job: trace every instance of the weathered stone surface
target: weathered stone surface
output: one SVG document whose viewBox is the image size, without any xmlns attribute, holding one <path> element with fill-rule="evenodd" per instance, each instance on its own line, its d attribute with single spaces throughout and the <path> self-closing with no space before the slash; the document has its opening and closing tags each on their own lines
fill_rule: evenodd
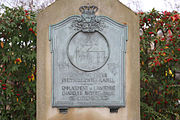
<svg viewBox="0 0 180 120">
<path fill-rule="evenodd" d="M 138 35 L 139 37 L 138 20 L 138 16 L 129 9 L 123 5 L 117 0 L 58 0 L 56 2 L 44 10 L 40 12 L 37 19 L 38 23 L 37 59 L 38 68 L 37 71 L 38 75 L 37 86 L 37 120 L 140 120 L 140 97 L 139 90 L 140 86 L 139 75 L 139 42 Z M 125 96 L 126 106 L 125 108 L 120 108 L 117 114 L 111 114 L 107 108 L 71 108 L 67 115 L 60 114 L 57 108 L 52 108 L 52 78 L 51 53 L 49 38 L 49 26 L 57 23 L 65 19 L 70 16 L 75 15 L 80 15 L 78 8 L 83 5 L 87 5 L 88 2 L 91 5 L 95 5 L 100 9 L 96 14 L 107 16 L 116 21 L 122 24 L 127 24 L 128 28 L 128 37 L 126 59 L 126 82 L 125 86 L 126 90 Z M 80 69 L 85 70 L 89 70 L 89 71 L 97 69 L 102 66 L 106 60 L 102 61 L 102 63 L 95 66 L 88 66 L 84 67 L 83 62 L 78 63 L 74 60 L 70 60 L 74 65 Z M 108 57 L 108 50 L 106 46 L 106 42 L 104 42 L 104 46 L 102 49 L 106 51 Z M 69 54 L 70 59 L 74 59 L 72 58 L 73 54 Z M 70 42 L 69 49 L 73 49 Z M 76 42 L 76 39 L 73 39 L 73 42 Z M 105 39 L 101 39 L 102 42 Z M 102 38 L 101 35 L 98 37 Z"/>
</svg>

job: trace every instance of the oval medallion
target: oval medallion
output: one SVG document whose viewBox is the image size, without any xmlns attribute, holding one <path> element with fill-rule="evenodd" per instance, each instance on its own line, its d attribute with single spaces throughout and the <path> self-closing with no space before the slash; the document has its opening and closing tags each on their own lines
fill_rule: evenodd
<svg viewBox="0 0 180 120">
<path fill-rule="evenodd" d="M 108 59 L 110 54 L 109 45 L 106 39 L 101 33 L 97 32 L 90 33 L 78 32 L 72 37 L 69 43 L 67 50 L 68 57 L 72 65 L 79 69 L 83 71 L 89 72 L 94 71 L 99 69 L 105 65 Z"/>
</svg>

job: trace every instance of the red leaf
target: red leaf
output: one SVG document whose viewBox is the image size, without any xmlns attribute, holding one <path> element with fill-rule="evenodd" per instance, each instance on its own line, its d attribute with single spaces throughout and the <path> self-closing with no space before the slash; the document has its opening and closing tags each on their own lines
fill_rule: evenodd
<svg viewBox="0 0 180 120">
<path fill-rule="evenodd" d="M 21 22 L 24 22 L 24 19 L 22 19 Z"/>
<path fill-rule="evenodd" d="M 33 31 L 33 29 L 31 28 L 29 28 L 29 31 Z"/>
<path fill-rule="evenodd" d="M 6 90 L 6 87 L 1 88 L 4 90 Z"/>
<path fill-rule="evenodd" d="M 177 62 L 179 60 L 177 59 L 173 60 Z"/>
<path fill-rule="evenodd" d="M 149 34 L 155 34 L 153 32 L 149 32 Z"/>
<path fill-rule="evenodd" d="M 157 104 L 161 104 L 161 102 L 159 101 L 157 101 Z"/>
<path fill-rule="evenodd" d="M 158 43 L 158 40 L 155 40 L 155 43 Z"/>
</svg>

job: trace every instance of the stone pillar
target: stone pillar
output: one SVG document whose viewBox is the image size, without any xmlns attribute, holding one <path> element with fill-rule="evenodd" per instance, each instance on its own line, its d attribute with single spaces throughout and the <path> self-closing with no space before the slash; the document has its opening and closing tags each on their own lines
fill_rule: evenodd
<svg viewBox="0 0 180 120">
<path fill-rule="evenodd" d="M 117 0 L 56 0 L 56 2 L 51 5 L 44 10 L 40 12 L 37 18 L 37 24 L 38 22 L 37 29 L 38 34 L 37 47 L 37 120 L 140 120 L 140 67 L 139 63 L 140 59 L 139 50 L 139 20 L 137 15 L 132 11 L 124 5 Z M 57 23 L 65 19 L 70 16 L 75 15 L 80 15 L 79 8 L 81 6 L 88 4 L 98 6 L 99 10 L 98 9 L 97 15 L 102 15 L 107 16 L 116 21 L 122 24 L 126 24 L 128 27 L 128 37 L 126 59 L 126 72 L 125 99 L 126 103 L 125 107 L 119 109 L 117 113 L 110 113 L 108 108 L 70 108 L 68 113 L 66 114 L 59 113 L 59 110 L 56 108 L 52 108 L 52 69 L 51 62 L 52 62 L 50 49 L 49 32 L 49 26 Z"/>
</svg>

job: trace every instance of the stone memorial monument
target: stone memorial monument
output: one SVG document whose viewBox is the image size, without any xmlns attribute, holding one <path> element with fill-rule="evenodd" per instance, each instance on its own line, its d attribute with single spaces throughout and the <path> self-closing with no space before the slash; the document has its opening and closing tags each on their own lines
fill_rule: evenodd
<svg viewBox="0 0 180 120">
<path fill-rule="evenodd" d="M 121 4 L 118 0 L 57 0 L 56 2 L 39 13 L 38 18 L 38 39 L 37 44 L 38 48 L 37 53 L 38 77 L 37 82 L 37 119 L 40 120 L 115 120 L 139 120 L 140 116 L 139 99 L 140 101 L 139 90 L 139 45 L 138 38 L 139 34 L 138 29 L 138 16 L 125 6 Z"/>
</svg>

